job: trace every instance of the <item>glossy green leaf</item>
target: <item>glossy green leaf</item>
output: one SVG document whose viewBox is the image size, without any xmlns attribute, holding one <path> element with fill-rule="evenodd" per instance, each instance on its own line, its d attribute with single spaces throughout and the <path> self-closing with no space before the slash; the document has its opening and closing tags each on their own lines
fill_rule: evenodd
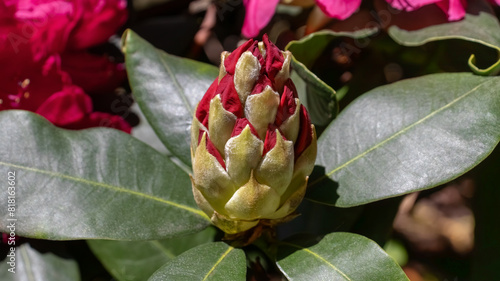
<svg viewBox="0 0 500 281">
<path fill-rule="evenodd" d="M 345 37 L 357 39 L 365 38 L 376 34 L 379 30 L 376 28 L 371 28 L 369 29 L 364 29 L 354 32 L 336 32 L 329 30 L 325 30 L 312 33 L 297 41 L 292 41 L 287 45 L 285 49 L 291 51 L 299 65 L 308 68 L 312 67 L 316 60 L 330 43 L 335 39 L 341 37 Z"/>
<path fill-rule="evenodd" d="M 292 77 L 293 81 L 296 82 L 300 80 L 299 85 L 303 85 L 306 86 L 297 88 L 300 101 L 307 109 L 310 114 L 311 122 L 318 126 L 325 126 L 338 115 L 338 103 L 335 95 L 335 91 L 307 68 L 299 65 L 300 63 L 293 59 L 292 64 L 294 71 L 292 74 L 296 73 L 298 77 Z"/>
<path fill-rule="evenodd" d="M 335 95 L 335 91 L 312 72 L 309 68 L 311 68 L 317 59 L 332 40 L 343 36 L 353 38 L 360 38 L 367 37 L 378 31 L 375 29 L 367 29 L 352 33 L 344 32 L 322 31 L 311 34 L 298 41 L 293 41 L 288 44 L 285 49 L 291 51 L 293 55 L 292 64 L 296 77 L 292 77 L 293 81 L 298 84 L 297 88 L 301 102 L 308 109 L 312 122 L 318 126 L 325 126 L 338 114 L 338 103 Z"/>
<path fill-rule="evenodd" d="M 397 263 L 391 258 L 374 242 L 362 236 L 355 234 L 338 232 L 327 235 L 319 241 L 309 241 L 302 239 L 299 243 L 291 242 L 284 242 L 278 249 L 278 259 L 277 264 L 289 281 L 301 281 L 306 280 L 325 281 L 348 280 L 366 281 L 379 280 L 409 280 L 406 276 Z"/>
<path fill-rule="evenodd" d="M 159 139 L 154 131 L 137 104 L 135 102 L 129 109 L 136 114 L 139 119 L 139 125 L 132 127 L 131 135 L 147 144 L 155 149 L 161 153 L 166 155 L 170 155 L 170 153 Z"/>
<path fill-rule="evenodd" d="M 0 152 L 0 173 L 6 176 L 10 173 L 15 173 L 15 198 L 17 207 L 13 215 L 20 222 L 16 228 L 16 234 L 22 236 L 57 240 L 84 239 L 88 238 L 101 239 L 134 240 L 161 239 L 197 231 L 209 225 L 209 218 L 197 208 L 191 193 L 191 184 L 188 176 L 169 159 L 135 138 L 117 130 L 104 128 L 75 131 L 59 129 L 40 116 L 26 111 L 1 111 L 0 116 L 0 143 L 3 148 Z M 10 215 L 5 208 L 0 208 L 0 221 L 7 221 Z M 0 201 L 7 202 L 8 192 L 1 192 Z M 5 231 L 6 226 L 1 224 L 0 231 Z"/>
<path fill-rule="evenodd" d="M 153 274 L 148 281 L 162 281 L 166 280 L 185 281 L 217 281 L 221 280 L 242 281 L 246 281 L 246 259 L 243 250 L 232 247 L 223 242 L 213 242 L 196 247 L 182 254 L 168 263 Z"/>
<path fill-rule="evenodd" d="M 213 241 L 216 232 L 214 228 L 208 228 L 195 234 L 164 240 L 136 241 L 89 240 L 87 242 L 93 252 L 98 258 L 109 272 L 119 281 L 143 281 L 148 279 L 152 274 L 166 263 L 187 250 L 199 245 Z"/>
<path fill-rule="evenodd" d="M 400 44 L 408 46 L 418 46 L 429 42 L 450 39 L 460 39 L 482 44 L 497 50 L 500 55 L 500 23 L 487 2 L 478 0 L 469 2 L 466 17 L 459 21 L 436 25 L 413 31 L 408 31 L 392 25 L 389 29 L 389 34 L 394 40 Z M 486 69 L 479 69 L 475 64 L 475 56 L 473 53 L 469 59 L 469 65 L 474 72 L 481 75 L 496 75 L 500 70 L 500 62 L 499 58 L 494 58 L 498 61 Z"/>
<path fill-rule="evenodd" d="M 170 152 L 184 163 L 187 167 L 191 168 L 190 149 L 190 126 L 196 106 L 210 85 L 218 76 L 218 67 L 184 58 L 174 56 L 157 49 L 132 31 L 128 29 L 123 36 L 122 48 L 125 55 L 127 71 L 134 98 L 138 104 L 159 138 Z"/>
<path fill-rule="evenodd" d="M 338 114 L 338 103 L 335 95 L 335 91 L 325 84 L 331 90 L 325 91 L 317 91 L 314 83 L 310 83 L 305 80 L 295 71 L 293 71 L 290 76 L 296 87 L 300 101 L 307 109 L 312 123 L 317 126 L 326 126 Z"/>
<path fill-rule="evenodd" d="M 311 200 L 344 207 L 357 205 L 433 187 L 451 180 L 465 173 L 485 158 L 500 141 L 500 78 L 481 77 L 466 73 L 437 74 L 402 81 L 374 89 L 357 99 L 337 117 L 318 140 L 318 155 L 316 165 L 325 169 L 323 175 L 310 180 L 311 189 L 307 197 Z"/>
<path fill-rule="evenodd" d="M 16 248 L 14 258 L 14 264 L 9 264 L 11 261 L 11 257 L 8 257 L 0 263 L 0 280 L 5 281 L 49 280 L 52 281 L 76 281 L 80 280 L 80 275 L 78 265 L 75 261 L 62 258 L 51 253 L 40 253 L 28 244 L 24 244 Z M 12 269 L 11 265 L 15 267 Z"/>
</svg>

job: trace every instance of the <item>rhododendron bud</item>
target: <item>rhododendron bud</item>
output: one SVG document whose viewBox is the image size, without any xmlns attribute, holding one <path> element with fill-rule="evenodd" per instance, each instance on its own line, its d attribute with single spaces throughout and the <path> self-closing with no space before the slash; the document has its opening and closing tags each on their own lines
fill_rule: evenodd
<svg viewBox="0 0 500 281">
<path fill-rule="evenodd" d="M 313 170 L 317 149 L 315 128 L 311 123 L 306 109 L 299 101 L 295 86 L 289 78 L 291 55 L 289 51 L 281 52 L 265 35 L 262 43 L 251 39 L 231 53 L 223 52 L 219 76 L 211 85 L 197 107 L 194 115 L 191 133 L 191 153 L 193 165 L 192 188 L 196 202 L 216 226 L 228 234 L 238 234 L 259 225 L 273 225 L 291 218 L 304 196 L 309 175 Z"/>
</svg>

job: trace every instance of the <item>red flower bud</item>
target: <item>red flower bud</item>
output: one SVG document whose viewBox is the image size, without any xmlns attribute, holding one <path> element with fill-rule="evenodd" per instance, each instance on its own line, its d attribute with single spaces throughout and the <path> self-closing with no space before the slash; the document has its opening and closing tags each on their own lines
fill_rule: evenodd
<svg viewBox="0 0 500 281">
<path fill-rule="evenodd" d="M 258 135 L 255 129 L 251 123 L 245 118 L 241 118 L 239 119 L 238 119 L 231 135 L 231 137 L 233 137 L 239 135 L 247 125 L 250 127 L 251 133 L 257 137 L 258 137 Z"/>
<path fill-rule="evenodd" d="M 213 223 L 227 233 L 233 234 L 245 231 L 264 221 L 276 223 L 290 216 L 294 211 L 304 196 L 308 178 L 314 165 L 316 154 L 316 135 L 305 108 L 301 105 L 295 87 L 289 77 L 291 53 L 281 51 L 264 36 L 264 43 L 258 43 L 251 39 L 230 54 L 223 53 L 219 76 L 209 88 L 197 107 L 192 127 L 193 193 L 200 208 L 210 216 Z"/>
<path fill-rule="evenodd" d="M 311 144 L 312 140 L 312 132 L 311 123 L 309 117 L 309 116 L 304 106 L 301 105 L 300 110 L 300 125 L 299 136 L 295 144 L 294 154 L 296 159 L 300 156 L 305 149 Z"/>
</svg>

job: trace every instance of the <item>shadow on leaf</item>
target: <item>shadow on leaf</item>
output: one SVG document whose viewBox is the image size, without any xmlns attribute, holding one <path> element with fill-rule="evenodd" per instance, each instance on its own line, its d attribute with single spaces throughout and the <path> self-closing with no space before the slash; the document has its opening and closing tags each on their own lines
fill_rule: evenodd
<svg viewBox="0 0 500 281">
<path fill-rule="evenodd" d="M 334 206 L 339 198 L 338 190 L 339 184 L 327 176 L 325 172 L 325 167 L 323 166 L 316 165 L 312 173 L 309 178 L 309 186 L 305 198 L 306 199 L 317 203 Z"/>
</svg>

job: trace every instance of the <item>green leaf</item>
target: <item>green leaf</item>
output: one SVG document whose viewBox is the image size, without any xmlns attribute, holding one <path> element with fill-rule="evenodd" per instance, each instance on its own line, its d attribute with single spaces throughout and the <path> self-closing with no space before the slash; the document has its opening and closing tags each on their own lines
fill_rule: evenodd
<svg viewBox="0 0 500 281">
<path fill-rule="evenodd" d="M 375 34 L 379 31 L 378 28 L 368 28 L 353 32 L 336 32 L 329 30 L 325 30 L 313 33 L 306 36 L 300 40 L 296 41 L 291 41 L 284 49 L 291 51 L 299 65 L 305 67 L 306 69 L 312 67 L 316 60 L 330 43 L 335 39 L 342 37 L 346 37 L 356 39 L 366 38 Z"/>
<path fill-rule="evenodd" d="M 170 152 L 184 163 L 190 169 L 191 165 L 190 152 L 190 127 L 196 106 L 210 85 L 218 76 L 218 70 L 215 66 L 171 55 L 157 49 L 132 31 L 128 29 L 123 36 L 123 44 L 122 48 L 125 55 L 127 72 L 134 97 L 156 134 Z"/>
<path fill-rule="evenodd" d="M 317 80 L 312 80 L 313 82 L 309 82 L 303 79 L 301 75 L 297 71 L 293 71 L 290 76 L 296 87 L 300 101 L 307 109 L 312 123 L 316 126 L 326 126 L 337 116 L 338 110 L 338 103 L 335 95 L 335 91 L 316 77 L 320 82 L 330 89 L 326 91 L 320 90 L 314 85 L 319 85 L 314 82 Z"/>
<path fill-rule="evenodd" d="M 40 116 L 26 111 L 1 111 L 0 116 L 0 144 L 3 148 L 0 152 L 0 173 L 6 176 L 10 173 L 15 173 L 15 191 L 16 209 L 13 215 L 20 222 L 16 228 L 16 234 L 22 236 L 58 240 L 81 239 L 106 239 L 131 240 L 162 239 L 200 230 L 209 224 L 209 218 L 197 208 L 191 193 L 191 184 L 188 176 L 169 159 L 135 138 L 117 130 L 104 128 L 75 131 L 59 129 Z M 0 221 L 6 221 L 10 217 L 7 208 L 0 208 Z M 8 192 L 1 192 L 0 201 L 7 202 Z M 2 223 L 0 232 L 7 228 Z"/>
<path fill-rule="evenodd" d="M 336 117 L 338 110 L 338 102 L 333 89 L 319 78 L 310 69 L 314 63 L 331 41 L 339 37 L 361 38 L 370 36 L 377 32 L 377 29 L 364 29 L 354 33 L 344 32 L 322 31 L 311 34 L 298 41 L 291 41 L 285 48 L 293 53 L 292 66 L 296 75 L 291 79 L 297 84 L 297 88 L 301 102 L 307 108 L 313 123 L 318 126 L 325 126 Z"/>
<path fill-rule="evenodd" d="M 14 269 L 13 269 L 9 263 L 12 259 L 9 256 L 0 263 L 0 280 L 7 281 L 45 280 L 56 281 L 76 281 L 80 280 L 80 275 L 78 265 L 75 261 L 61 258 L 51 253 L 41 253 L 32 248 L 29 244 L 24 244 L 16 248 L 14 256 Z M 14 270 L 15 272 L 10 271 L 9 270 Z"/>
<path fill-rule="evenodd" d="M 304 238 L 298 243 L 284 242 L 278 249 L 278 265 L 289 281 L 315 280 L 319 281 L 350 280 L 365 281 L 378 280 L 409 280 L 404 273 L 394 260 L 387 255 L 376 243 L 362 236 L 355 234 L 338 232 L 327 235 L 319 241 L 304 241 Z"/>
<path fill-rule="evenodd" d="M 460 39 L 481 44 L 497 50 L 500 55 L 500 24 L 497 18 L 486 1 L 471 1 L 468 4 L 467 13 L 464 19 L 459 21 L 436 25 L 413 31 L 408 31 L 395 26 L 391 26 L 388 31 L 390 36 L 399 44 L 407 46 L 419 46 L 434 41 L 453 39 Z M 474 73 L 481 75 L 496 75 L 500 70 L 500 60 L 497 60 L 493 65 L 486 69 L 479 69 L 475 64 L 475 56 L 473 53 L 469 59 L 469 65 Z"/>
<path fill-rule="evenodd" d="M 154 273 L 148 281 L 156 281 L 171 280 L 180 281 L 197 281 L 195 280 L 210 281 L 228 280 L 235 281 L 242 281 L 246 280 L 246 259 L 243 250 L 232 247 L 223 242 L 213 242 L 196 247 L 182 254 L 175 259 L 171 261 Z"/>
<path fill-rule="evenodd" d="M 366 93 L 355 101 L 339 115 L 325 131 L 318 141 L 318 156 L 316 164 L 325 171 L 323 175 L 310 180 L 311 189 L 308 198 L 314 201 L 344 207 L 357 205 L 433 187 L 449 181 L 465 173 L 484 159 L 500 141 L 500 78 L 481 77 L 466 73 L 438 74 L 406 80 L 380 87 Z"/>
<path fill-rule="evenodd" d="M 216 232 L 214 228 L 208 228 L 203 231 L 192 235 L 185 236 L 164 240 L 138 241 L 122 241 L 100 240 L 88 240 L 87 242 L 92 251 L 98 258 L 109 272 L 119 281 L 143 281 L 148 279 L 152 274 L 166 263 L 185 251 L 199 245 L 213 241 Z"/>
</svg>

